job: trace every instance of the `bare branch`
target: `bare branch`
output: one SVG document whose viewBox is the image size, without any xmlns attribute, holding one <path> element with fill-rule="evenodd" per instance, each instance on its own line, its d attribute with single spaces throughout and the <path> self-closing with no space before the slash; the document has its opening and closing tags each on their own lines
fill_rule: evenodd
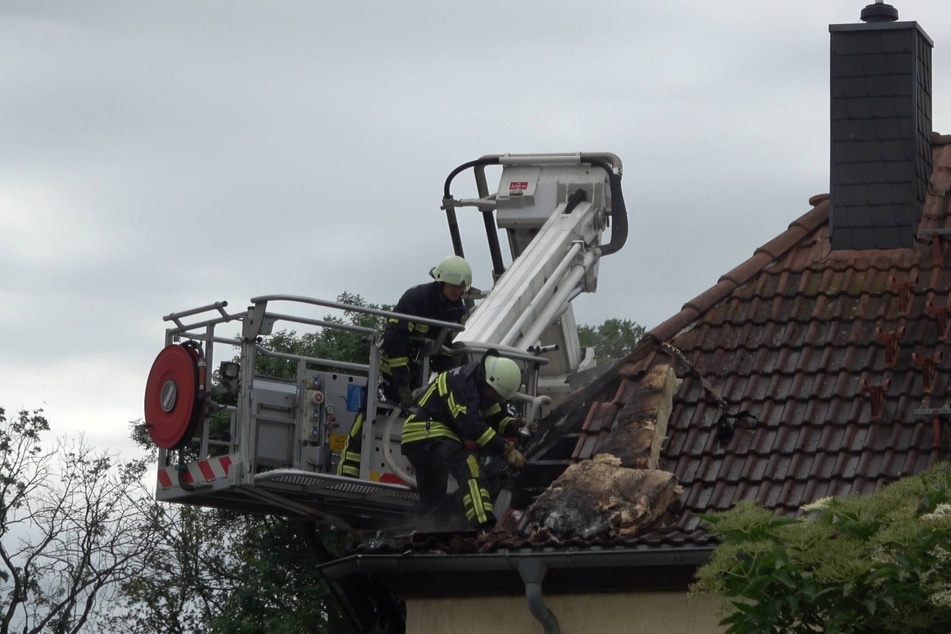
<svg viewBox="0 0 951 634">
<path fill-rule="evenodd" d="M 41 433 L 50 429 L 40 412 L 21 412 L 17 419 L 8 423 L 0 408 L 0 548 L 0 609 L 0 632 L 18 631 L 39 633 L 44 631 L 79 632 L 96 610 L 98 598 L 140 574 L 153 543 L 154 524 L 149 515 L 151 502 L 140 485 L 126 476 L 130 471 L 114 464 L 114 456 L 93 450 L 82 438 L 71 441 L 61 440 L 52 452 L 44 452 L 40 445 Z"/>
</svg>

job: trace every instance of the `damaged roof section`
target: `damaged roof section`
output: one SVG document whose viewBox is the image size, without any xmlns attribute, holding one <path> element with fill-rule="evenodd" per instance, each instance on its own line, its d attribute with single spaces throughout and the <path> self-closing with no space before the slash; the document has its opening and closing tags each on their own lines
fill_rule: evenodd
<svg viewBox="0 0 951 634">
<path fill-rule="evenodd" d="M 681 491 L 673 474 L 661 470 L 623 467 L 619 458 L 610 454 L 598 454 L 593 458 L 571 466 L 532 505 L 529 512 L 536 533 L 546 533 L 558 539 L 579 537 L 589 539 L 602 534 L 626 538 L 635 536 L 643 526 L 650 524 L 665 511 Z"/>
<path fill-rule="evenodd" d="M 600 453 L 613 453 L 625 463 L 672 473 L 683 490 L 670 511 L 639 535 L 638 542 L 679 541 L 694 543 L 707 540 L 698 513 L 728 509 L 740 500 L 749 500 L 782 514 L 795 515 L 802 506 L 823 497 L 867 493 L 946 457 L 951 409 L 948 387 L 951 358 L 946 349 L 951 329 L 951 220 L 948 194 L 951 189 L 951 137 L 933 135 L 934 168 L 913 248 L 834 250 L 830 247 L 828 196 L 813 197 L 809 211 L 667 321 L 650 331 L 641 345 L 611 371 L 560 407 L 530 458 L 542 468 L 554 469 L 556 463 L 584 463 Z M 656 436 L 628 423 L 657 405 L 646 398 L 655 368 L 673 365 L 683 380 L 673 394 L 669 413 L 659 412 L 668 429 Z M 662 440 L 657 463 L 644 462 L 646 436 Z M 530 524 L 545 525 L 543 506 L 530 509 Z M 591 526 L 583 520 L 574 526 L 581 537 Z M 629 529 L 612 533 L 623 542 L 630 539 Z"/>
<path fill-rule="evenodd" d="M 679 382 L 669 365 L 660 365 L 653 368 L 612 417 L 613 424 L 601 443 L 600 453 L 590 459 L 573 464 L 544 491 L 529 509 L 527 522 L 535 533 L 534 539 L 545 533 L 556 539 L 590 538 L 603 534 L 629 539 L 660 516 L 682 491 L 672 473 L 656 470 L 672 407 L 672 398 Z M 592 419 L 607 411 L 614 411 L 614 406 L 592 408 Z M 585 443 L 584 436 L 578 442 Z"/>
</svg>

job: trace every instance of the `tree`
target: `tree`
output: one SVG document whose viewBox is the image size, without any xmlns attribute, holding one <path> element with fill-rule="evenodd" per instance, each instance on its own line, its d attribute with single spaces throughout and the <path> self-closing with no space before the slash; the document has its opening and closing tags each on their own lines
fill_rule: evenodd
<svg viewBox="0 0 951 634">
<path fill-rule="evenodd" d="M 332 594 L 320 576 L 314 554 L 304 529 L 304 522 L 284 518 L 249 515 L 223 510 L 154 503 L 154 523 L 162 529 L 156 547 L 142 563 L 149 572 L 122 584 L 122 603 L 116 608 L 110 630 L 127 634 L 150 634 L 158 631 L 176 634 L 204 631 L 237 634 L 284 632 L 293 633 L 345 632 L 349 630 Z"/>
<path fill-rule="evenodd" d="M 281 330 L 267 337 L 264 345 L 274 351 L 312 357 L 345 361 L 366 362 L 370 355 L 370 342 L 360 334 L 338 329 L 324 328 L 316 331 L 300 334 L 294 331 Z M 278 378 L 294 378 L 296 369 L 292 361 L 260 357 L 256 358 L 256 374 Z M 326 316 L 324 320 L 333 323 L 370 328 L 382 329 L 384 318 L 357 311 L 344 311 L 342 315 Z M 370 304 L 359 295 L 343 293 L 336 298 L 338 303 L 363 308 L 391 310 L 393 307 Z"/>
<path fill-rule="evenodd" d="M 212 631 L 230 634 L 282 633 L 291 634 L 350 631 L 349 625 L 317 568 L 320 561 L 309 542 L 307 531 L 317 529 L 313 523 L 280 517 L 247 518 L 239 540 L 234 541 L 235 570 L 240 576 L 254 582 L 239 585 L 227 596 L 217 617 L 212 622 Z M 312 532 L 310 537 L 316 539 L 327 536 Z"/>
<path fill-rule="evenodd" d="M 141 555 L 150 548 L 151 534 L 144 513 L 142 492 L 134 471 L 115 465 L 108 454 L 92 451 L 84 441 L 60 441 L 52 452 L 42 448 L 42 435 L 50 429 L 42 410 L 21 411 L 9 421 L 0 407 L 0 633 L 77 632 L 107 609 L 117 585 L 141 574 Z"/>
<path fill-rule="evenodd" d="M 728 511 L 705 516 L 722 540 L 710 562 L 701 568 L 693 591 L 713 593 L 723 596 L 729 633 L 790 632 L 816 632 L 841 633 L 888 632 L 922 633 L 951 630 L 951 465 L 942 464 L 921 475 L 904 478 L 871 495 L 826 499 L 806 507 L 810 514 L 802 519 L 783 517 L 746 502 Z"/>
<path fill-rule="evenodd" d="M 605 320 L 600 326 L 594 327 L 584 325 L 578 326 L 578 334 L 581 345 L 586 347 L 591 346 L 595 348 L 598 360 L 602 362 L 617 360 L 627 355 L 639 342 L 645 331 L 644 327 L 631 320 L 623 320 L 614 318 Z"/>
<path fill-rule="evenodd" d="M 218 603 L 234 583 L 229 572 L 229 523 L 218 520 L 217 512 L 188 506 L 169 505 L 153 502 L 150 519 L 157 535 L 154 548 L 143 554 L 141 564 L 146 573 L 126 580 L 120 587 L 121 600 L 115 605 L 106 630 L 128 634 L 145 634 L 158 631 L 175 634 L 209 630 L 208 625 L 220 610 Z"/>
</svg>

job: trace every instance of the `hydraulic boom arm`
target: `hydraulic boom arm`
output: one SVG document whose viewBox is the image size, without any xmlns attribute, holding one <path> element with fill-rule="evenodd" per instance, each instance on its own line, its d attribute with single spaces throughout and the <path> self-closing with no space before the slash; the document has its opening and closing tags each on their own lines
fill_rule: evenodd
<svg viewBox="0 0 951 634">
<path fill-rule="evenodd" d="M 442 207 L 448 212 L 456 254 L 463 255 L 454 213 L 456 207 L 477 206 L 488 218 L 495 209 L 497 227 L 507 234 L 512 265 L 502 271 L 498 242 L 487 219 L 486 224 L 497 283 L 466 321 L 466 330 L 456 338 L 456 345 L 478 350 L 493 347 L 544 351 L 550 363 L 540 369 L 539 393 L 546 393 L 554 399 L 567 390 L 567 376 L 594 364 L 593 356 L 585 356 L 579 345 L 570 301 L 580 293 L 596 291 L 599 258 L 620 250 L 627 238 L 627 217 L 620 186 L 621 162 L 614 154 L 491 155 L 459 167 L 448 178 Z M 449 194 L 451 179 L 469 166 L 475 169 L 480 198 L 476 200 L 453 200 Z M 485 190 L 484 166 L 495 164 L 503 166 L 498 192 L 489 196 Z M 602 245 L 602 235 L 609 225 L 612 220 L 611 241 Z"/>
</svg>

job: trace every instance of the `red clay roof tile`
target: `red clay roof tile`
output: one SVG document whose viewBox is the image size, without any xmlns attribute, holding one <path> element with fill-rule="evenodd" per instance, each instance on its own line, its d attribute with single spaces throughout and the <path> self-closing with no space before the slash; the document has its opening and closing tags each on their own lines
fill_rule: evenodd
<svg viewBox="0 0 951 634">
<path fill-rule="evenodd" d="M 944 453 L 935 443 L 932 420 L 913 413 L 932 402 L 950 403 L 951 354 L 944 354 L 951 326 L 951 315 L 947 311 L 951 286 L 951 248 L 941 248 L 935 265 L 934 234 L 951 246 L 951 215 L 945 190 L 951 189 L 951 136 L 935 136 L 934 169 L 915 248 L 857 251 L 830 251 L 827 194 L 812 197 L 810 210 L 668 320 L 652 329 L 623 365 L 625 378 L 605 379 L 571 458 L 578 461 L 594 456 L 618 408 L 637 395 L 636 378 L 657 362 L 672 363 L 683 380 L 675 398 L 659 467 L 675 473 L 683 488 L 679 513 L 668 513 L 668 521 L 637 539 L 638 543 L 697 543 L 709 539 L 694 514 L 732 507 L 739 500 L 752 500 L 780 513 L 796 514 L 803 505 L 825 496 L 868 493 L 902 476 L 919 472 Z M 715 431 L 722 412 L 715 398 L 704 389 L 697 375 L 658 348 L 659 340 L 673 345 L 728 404 L 726 414 L 748 409 L 756 419 L 736 419 L 731 439 L 719 440 Z"/>
<path fill-rule="evenodd" d="M 544 447 L 543 467 L 557 474 L 559 465 L 593 457 L 624 407 L 638 398 L 638 381 L 654 363 L 671 363 L 682 380 L 675 394 L 659 468 L 675 473 L 683 489 L 676 510 L 638 537 L 619 541 L 604 536 L 559 542 L 538 531 L 531 538 L 523 516 L 519 529 L 500 530 L 479 549 L 611 546 L 669 548 L 712 544 L 697 514 L 729 508 L 741 500 L 752 500 L 782 514 L 795 515 L 803 505 L 826 496 L 869 493 L 900 477 L 922 471 L 937 459 L 946 459 L 946 416 L 936 429 L 932 415 L 915 415 L 916 410 L 945 407 L 950 403 L 951 353 L 947 353 L 951 314 L 942 328 L 939 307 L 947 307 L 951 293 L 951 247 L 951 213 L 951 136 L 934 135 L 934 169 L 914 248 L 855 251 L 831 251 L 828 226 L 829 202 L 827 193 L 810 198 L 812 208 L 706 291 L 686 303 L 679 313 L 650 330 L 627 358 L 559 409 L 562 442 Z M 718 439 L 717 428 L 722 415 L 747 411 L 753 418 L 730 419 L 733 436 Z M 674 346 L 691 367 L 661 348 L 660 341 Z M 705 377 L 715 394 L 707 390 L 699 377 Z M 930 369 L 922 360 L 935 360 Z"/>
</svg>

